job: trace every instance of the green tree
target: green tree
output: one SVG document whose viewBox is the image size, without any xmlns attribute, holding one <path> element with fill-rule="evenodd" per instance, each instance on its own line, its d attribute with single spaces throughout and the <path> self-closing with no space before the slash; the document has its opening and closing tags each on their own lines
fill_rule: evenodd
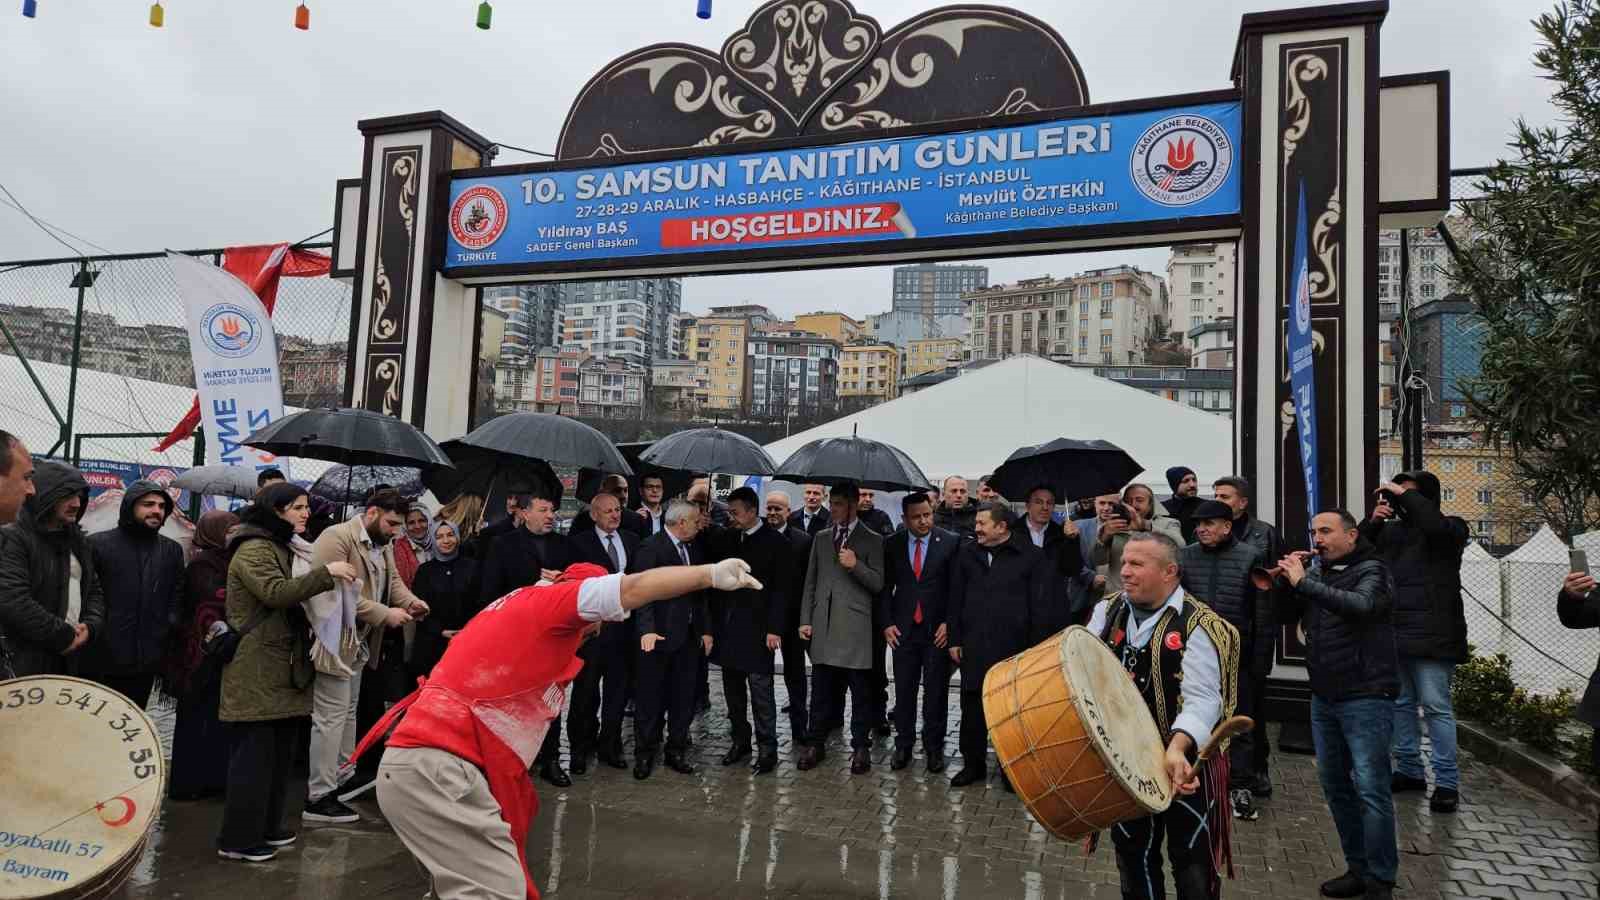
<svg viewBox="0 0 1600 900">
<path fill-rule="evenodd" d="M 1569 0 L 1533 21 L 1539 40 L 1533 61 L 1553 87 L 1556 124 L 1536 127 L 1519 118 L 1509 146 L 1513 153 L 1480 178 L 1481 199 L 1469 204 L 1460 227 L 1452 229 L 1459 242 L 1453 275 L 1472 298 L 1485 325 L 1480 375 L 1462 385 L 1472 411 L 1493 441 L 1511 451 L 1516 478 L 1550 524 L 1566 538 L 1600 526 L 1600 0 Z"/>
</svg>

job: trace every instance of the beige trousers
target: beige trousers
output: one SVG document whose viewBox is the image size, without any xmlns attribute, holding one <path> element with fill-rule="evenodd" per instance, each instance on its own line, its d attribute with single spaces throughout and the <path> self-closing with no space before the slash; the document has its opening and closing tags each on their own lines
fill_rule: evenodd
<svg viewBox="0 0 1600 900">
<path fill-rule="evenodd" d="M 499 803 L 491 796 L 485 775 L 474 765 L 446 751 L 429 748 L 390 748 L 385 749 L 378 771 L 376 794 L 381 811 L 406 846 L 433 878 L 432 893 L 440 900 L 526 900 L 526 882 L 509 826 L 501 819 Z"/>
</svg>

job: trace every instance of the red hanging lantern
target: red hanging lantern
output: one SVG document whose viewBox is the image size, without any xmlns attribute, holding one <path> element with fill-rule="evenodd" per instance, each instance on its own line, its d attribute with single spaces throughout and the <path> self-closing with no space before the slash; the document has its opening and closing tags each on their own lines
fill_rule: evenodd
<svg viewBox="0 0 1600 900">
<path fill-rule="evenodd" d="M 295 10 L 294 21 L 294 27 L 302 31 L 309 30 L 310 24 L 310 10 L 303 1 Z"/>
</svg>

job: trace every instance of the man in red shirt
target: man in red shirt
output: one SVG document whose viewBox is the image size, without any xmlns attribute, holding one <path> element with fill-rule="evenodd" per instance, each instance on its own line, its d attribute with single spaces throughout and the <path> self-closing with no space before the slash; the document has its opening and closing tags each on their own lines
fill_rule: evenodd
<svg viewBox="0 0 1600 900">
<path fill-rule="evenodd" d="M 575 656 L 580 645 L 607 623 L 621 622 L 642 605 L 700 590 L 762 589 L 743 560 L 729 559 L 713 565 L 664 567 L 636 574 L 607 574 L 595 564 L 570 565 L 556 581 L 516 590 L 491 603 L 454 637 L 426 683 L 392 709 L 363 740 L 358 756 L 403 714 L 388 741 L 378 772 L 377 797 L 386 819 L 433 879 L 433 895 L 441 900 L 456 898 L 537 899 L 539 895 L 526 866 L 525 840 L 539 803 L 528 772 L 552 720 L 562 712 L 566 688 L 584 664 Z"/>
</svg>

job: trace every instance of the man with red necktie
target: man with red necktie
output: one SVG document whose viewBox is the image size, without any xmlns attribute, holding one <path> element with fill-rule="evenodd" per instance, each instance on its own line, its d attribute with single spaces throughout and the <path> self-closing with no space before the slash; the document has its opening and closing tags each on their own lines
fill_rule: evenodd
<svg viewBox="0 0 1600 900">
<path fill-rule="evenodd" d="M 885 541 L 885 587 L 880 599 L 879 616 L 882 634 L 892 650 L 895 690 L 895 746 L 890 768 L 897 771 L 909 765 L 916 736 L 916 711 L 919 685 L 922 691 L 922 740 L 928 773 L 939 773 L 945 769 L 944 745 L 947 728 L 948 691 L 951 675 L 946 619 L 950 565 L 960 546 L 959 535 L 933 526 L 933 501 L 923 492 L 914 492 L 902 499 L 904 529 Z"/>
</svg>

